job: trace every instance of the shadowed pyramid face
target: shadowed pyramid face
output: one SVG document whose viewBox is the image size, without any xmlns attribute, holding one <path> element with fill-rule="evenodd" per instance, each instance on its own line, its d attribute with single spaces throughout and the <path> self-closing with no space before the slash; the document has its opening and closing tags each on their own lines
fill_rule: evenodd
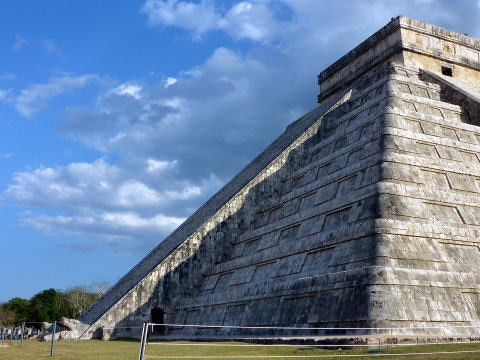
<svg viewBox="0 0 480 360">
<path fill-rule="evenodd" d="M 479 265 L 480 195 L 480 131 L 477 112 L 479 90 L 475 84 L 478 74 L 472 67 L 474 53 L 480 50 L 475 40 L 400 16 L 320 74 L 321 106 L 290 125 L 283 135 L 142 261 L 79 319 L 92 326 L 85 336 L 106 325 L 118 328 L 105 336 L 127 337 L 140 336 L 123 328 L 150 321 L 152 314 L 161 314 L 166 323 L 242 326 L 359 327 L 394 327 L 392 334 L 418 334 L 409 327 L 421 327 L 426 336 L 479 336 L 472 328 L 451 326 L 478 325 L 480 313 Z M 321 335 L 327 332 L 306 330 L 301 332 L 269 330 L 215 329 L 167 328 L 165 333 L 178 336 L 199 335 L 219 336 L 236 335 Z M 451 327 L 438 328 L 440 323 Z"/>
</svg>

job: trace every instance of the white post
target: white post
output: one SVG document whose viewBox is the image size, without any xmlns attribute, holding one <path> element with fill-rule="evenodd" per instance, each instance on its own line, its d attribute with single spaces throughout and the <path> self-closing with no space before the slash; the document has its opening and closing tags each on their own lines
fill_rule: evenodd
<svg viewBox="0 0 480 360">
<path fill-rule="evenodd" d="M 145 355 L 145 350 L 148 338 L 148 322 L 145 326 L 145 332 L 143 344 L 142 353 L 142 359 L 140 360 L 144 360 L 143 359 Z"/>
<path fill-rule="evenodd" d="M 139 351 L 138 360 L 143 360 L 144 358 L 144 353 L 145 347 L 146 337 L 148 326 L 148 324 L 147 323 L 143 323 L 142 328 L 140 343 L 140 347 Z"/>
</svg>

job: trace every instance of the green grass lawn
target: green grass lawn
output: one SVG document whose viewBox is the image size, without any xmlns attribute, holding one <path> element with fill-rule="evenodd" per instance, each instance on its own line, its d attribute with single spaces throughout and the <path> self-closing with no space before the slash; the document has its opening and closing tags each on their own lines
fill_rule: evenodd
<svg viewBox="0 0 480 360">
<path fill-rule="evenodd" d="M 226 343 L 203 343 L 170 342 L 149 344 L 146 350 L 146 359 L 186 357 L 209 359 L 220 359 L 232 356 L 236 356 L 253 359 L 263 359 L 271 357 L 278 359 L 281 355 L 286 359 L 304 356 L 308 359 L 322 359 L 335 357 L 337 359 L 420 359 L 424 360 L 443 359 L 480 359 L 480 344 L 474 343 L 438 345 L 424 345 L 389 347 L 380 349 L 338 350 L 328 350 L 307 346 L 283 347 L 279 346 L 271 347 L 256 346 L 252 347 L 247 344 L 230 342 Z M 92 340 L 88 341 L 81 341 L 59 342 L 55 343 L 55 358 L 69 360 L 136 360 L 138 357 L 139 343 L 134 341 L 112 341 L 108 342 Z M 24 346 L 20 348 L 18 340 L 12 343 L 4 342 L 9 347 L 0 347 L 0 359 L 17 360 L 29 360 L 49 358 L 51 344 L 34 340 L 24 341 Z M 405 356 L 384 356 L 387 354 L 441 352 L 451 352 L 453 351 L 479 351 L 469 353 L 424 355 L 424 354 Z M 344 355 L 356 355 L 356 357 L 348 357 Z M 198 346 L 198 344 L 207 345 L 215 346 Z"/>
</svg>

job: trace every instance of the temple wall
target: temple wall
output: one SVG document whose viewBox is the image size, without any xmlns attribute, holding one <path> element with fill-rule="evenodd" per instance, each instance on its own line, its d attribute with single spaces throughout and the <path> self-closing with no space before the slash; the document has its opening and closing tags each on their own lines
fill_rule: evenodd
<svg viewBox="0 0 480 360">
<path fill-rule="evenodd" d="M 376 276 L 374 289 L 380 293 L 377 317 L 390 327 L 427 327 L 423 330 L 416 330 L 414 334 L 452 336 L 479 336 L 478 329 L 467 328 L 480 324 L 480 234 L 480 127 L 469 124 L 468 113 L 451 99 L 447 98 L 440 84 L 420 80 L 419 68 L 397 67 L 396 74 L 391 77 L 390 94 L 392 99 L 386 110 L 384 167 L 383 178 L 379 184 L 380 204 L 380 216 L 377 224 L 381 230 L 378 264 L 382 266 L 382 271 Z"/>
</svg>

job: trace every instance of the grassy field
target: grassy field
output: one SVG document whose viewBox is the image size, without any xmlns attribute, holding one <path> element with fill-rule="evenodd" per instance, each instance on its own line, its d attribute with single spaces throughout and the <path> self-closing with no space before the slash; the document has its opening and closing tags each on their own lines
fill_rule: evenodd
<svg viewBox="0 0 480 360">
<path fill-rule="evenodd" d="M 476 359 L 480 360 L 480 344 L 418 345 L 414 346 L 391 347 L 387 349 L 335 350 L 326 350 L 307 346 L 289 347 L 251 347 L 241 343 L 207 343 L 215 346 L 199 346 L 194 343 L 170 342 L 151 344 L 147 347 L 146 359 L 160 358 L 165 359 L 173 359 L 177 357 L 186 357 L 208 359 L 219 359 L 236 356 L 253 359 L 263 359 L 271 357 L 278 359 L 282 355 L 285 359 L 292 358 L 323 359 L 327 358 L 346 359 L 350 358 L 357 359 L 420 359 L 424 360 L 443 359 L 460 359 L 467 360 Z M 93 340 L 78 342 L 55 342 L 55 358 L 69 360 L 134 360 L 138 358 L 139 343 L 132 341 L 116 341 L 106 342 Z M 43 342 L 31 340 L 24 342 L 24 346 L 20 347 L 19 342 L 5 343 L 6 347 L 0 347 L 0 359 L 17 360 L 33 360 L 49 358 L 50 350 L 50 344 Z M 436 354 L 432 355 L 422 354 L 406 356 L 407 353 L 428 353 L 431 352 L 446 352 L 442 354 Z M 466 351 L 462 353 L 452 354 L 446 353 L 455 351 Z M 386 354 L 406 354 L 401 356 L 384 355 Z"/>
</svg>

